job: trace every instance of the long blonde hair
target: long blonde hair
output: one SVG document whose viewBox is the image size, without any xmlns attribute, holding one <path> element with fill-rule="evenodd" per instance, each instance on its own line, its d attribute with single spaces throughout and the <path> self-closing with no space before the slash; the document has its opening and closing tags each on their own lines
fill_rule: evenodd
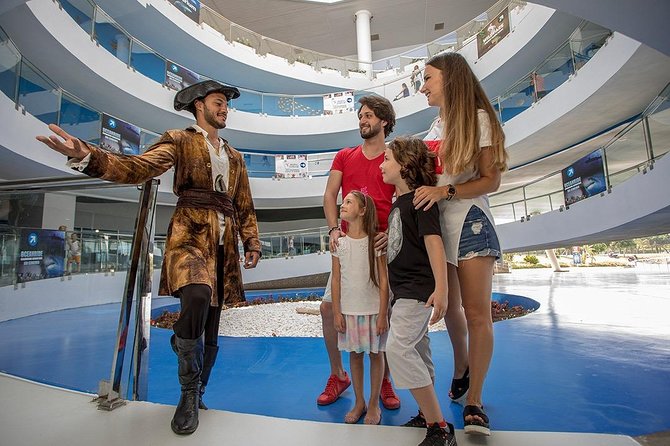
<svg viewBox="0 0 670 446">
<path fill-rule="evenodd" d="M 506 171 L 508 155 L 504 147 L 504 133 L 496 113 L 479 82 L 464 57 L 454 52 L 437 55 L 430 59 L 427 64 L 441 71 L 443 82 L 443 95 L 444 101 L 440 106 L 440 116 L 443 126 L 442 143 L 440 149 L 440 157 L 447 171 L 452 174 L 458 174 L 474 166 L 478 161 L 480 153 L 480 130 L 478 120 L 478 109 L 482 109 L 487 113 L 491 127 L 491 147 L 493 158 L 492 165 L 501 171 Z"/>
<path fill-rule="evenodd" d="M 376 208 L 374 202 L 370 196 L 358 190 L 355 190 L 350 192 L 357 200 L 359 205 L 363 210 L 363 214 L 361 217 L 363 221 L 363 228 L 368 238 L 368 256 L 370 275 L 370 279 L 376 287 L 379 287 L 379 282 L 376 264 L 376 258 L 374 246 L 374 239 L 376 235 L 378 222 Z"/>
</svg>

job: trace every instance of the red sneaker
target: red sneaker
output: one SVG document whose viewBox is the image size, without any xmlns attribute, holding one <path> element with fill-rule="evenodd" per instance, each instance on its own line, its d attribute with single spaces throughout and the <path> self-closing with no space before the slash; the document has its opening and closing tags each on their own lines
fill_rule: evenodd
<svg viewBox="0 0 670 446">
<path fill-rule="evenodd" d="M 393 388 L 391 382 L 388 378 L 383 378 L 380 394 L 380 398 L 384 407 L 390 410 L 398 409 L 400 406 L 400 401 Z"/>
<path fill-rule="evenodd" d="M 341 380 L 334 374 L 330 376 L 324 390 L 317 399 L 317 405 L 328 405 L 334 403 L 339 397 L 350 385 L 352 382 L 345 371 L 345 379 Z"/>
</svg>

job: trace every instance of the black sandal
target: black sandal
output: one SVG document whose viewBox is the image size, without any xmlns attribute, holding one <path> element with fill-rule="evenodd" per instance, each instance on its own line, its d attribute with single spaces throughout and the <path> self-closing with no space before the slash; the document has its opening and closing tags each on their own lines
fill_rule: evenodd
<svg viewBox="0 0 670 446">
<path fill-rule="evenodd" d="M 452 379 L 450 391 L 449 395 L 452 401 L 460 404 L 464 401 L 469 389 L 469 366 L 463 375 L 463 377 L 459 379 Z"/>
<path fill-rule="evenodd" d="M 489 424 L 489 418 L 479 406 L 473 405 L 466 405 L 463 410 L 464 426 L 464 430 L 465 434 L 483 435 L 488 436 L 491 434 Z M 472 419 L 466 420 L 467 415 L 473 417 Z M 478 417 L 480 419 L 474 418 L 474 417 Z"/>
</svg>

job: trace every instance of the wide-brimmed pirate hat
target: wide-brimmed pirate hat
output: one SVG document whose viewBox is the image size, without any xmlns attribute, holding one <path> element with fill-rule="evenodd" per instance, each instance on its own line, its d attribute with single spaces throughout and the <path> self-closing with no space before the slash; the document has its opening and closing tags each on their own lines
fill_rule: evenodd
<svg viewBox="0 0 670 446">
<path fill-rule="evenodd" d="M 225 85 L 213 80 L 207 80 L 191 85 L 181 90 L 175 95 L 174 102 L 174 107 L 177 111 L 186 109 L 192 113 L 195 113 L 195 109 L 194 102 L 198 99 L 203 99 L 209 94 L 218 92 L 224 94 L 228 101 L 239 97 L 240 93 L 238 89 L 234 87 Z"/>
</svg>

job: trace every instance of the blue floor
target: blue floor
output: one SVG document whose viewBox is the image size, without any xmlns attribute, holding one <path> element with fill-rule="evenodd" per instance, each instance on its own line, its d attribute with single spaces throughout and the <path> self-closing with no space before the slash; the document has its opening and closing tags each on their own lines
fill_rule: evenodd
<svg viewBox="0 0 670 446">
<path fill-rule="evenodd" d="M 515 291 L 538 300 L 542 306 L 535 314 L 494 324 L 496 344 L 494 357 L 484 391 L 486 409 L 495 430 L 586 432 L 637 435 L 670 430 L 670 332 L 662 320 L 667 320 L 669 276 L 644 278 L 623 275 L 581 278 L 577 274 L 547 277 L 547 272 L 525 273 L 511 277 L 497 278 L 495 288 L 511 293 Z M 220 337 L 221 352 L 207 389 L 205 401 L 211 408 L 296 419 L 340 422 L 353 403 L 353 391 L 350 387 L 334 405 L 321 407 L 315 403 L 329 372 L 322 338 L 242 338 Z M 99 379 L 109 377 L 119 305 L 105 305 L 43 314 L 0 323 L 0 371 L 63 387 L 96 393 Z M 179 395 L 175 357 L 169 347 L 170 330 L 151 329 L 149 401 L 176 405 Z M 462 406 L 448 403 L 447 395 L 452 365 L 451 350 L 446 331 L 431 334 L 433 354 L 437 369 L 436 387 L 446 418 L 462 428 Z M 402 407 L 395 411 L 383 411 L 382 424 L 401 425 L 416 413 L 416 405 L 407 391 L 401 391 Z M 172 299 L 160 299 L 155 305 L 172 304 Z M 572 279 L 581 279 L 582 285 L 574 286 Z"/>
</svg>

